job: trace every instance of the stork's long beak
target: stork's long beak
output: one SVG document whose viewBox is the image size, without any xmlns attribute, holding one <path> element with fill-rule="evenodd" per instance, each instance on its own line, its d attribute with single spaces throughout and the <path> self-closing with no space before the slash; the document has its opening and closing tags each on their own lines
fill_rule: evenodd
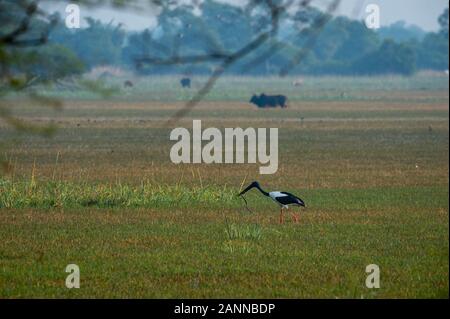
<svg viewBox="0 0 450 319">
<path fill-rule="evenodd" d="M 253 184 L 251 184 L 241 192 L 240 191 L 239 196 L 243 195 L 244 194 L 251 189 L 255 187 L 255 185 Z"/>
</svg>

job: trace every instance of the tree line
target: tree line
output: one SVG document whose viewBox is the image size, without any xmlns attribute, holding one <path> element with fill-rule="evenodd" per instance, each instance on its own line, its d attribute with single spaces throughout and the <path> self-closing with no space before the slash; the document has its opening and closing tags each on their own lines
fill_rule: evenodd
<svg viewBox="0 0 450 319">
<path fill-rule="evenodd" d="M 238 50 L 269 26 L 266 13 L 207 0 L 203 3 L 201 17 L 188 6 L 180 6 L 174 9 L 164 8 L 158 16 L 157 27 L 137 32 L 127 32 L 121 24 L 106 23 L 90 18 L 86 18 L 87 26 L 79 29 L 69 29 L 65 26 L 63 17 L 57 13 L 51 15 L 52 29 L 45 45 L 23 49 L 13 48 L 2 51 L 17 63 L 10 63 L 12 68 L 8 72 L 16 70 L 51 80 L 85 72 L 97 66 L 113 65 L 132 70 L 142 75 L 161 74 L 211 74 L 217 65 L 213 60 L 215 54 Z M 412 75 L 420 69 L 448 70 L 448 8 L 438 18 L 440 31 L 426 33 L 419 28 L 409 27 L 401 23 L 375 30 L 367 28 L 363 22 L 340 16 L 335 17 L 311 7 L 295 13 L 280 20 L 276 35 L 232 65 L 225 73 L 237 75 L 274 75 L 292 60 L 292 56 L 307 47 L 310 36 L 315 31 L 313 21 L 323 19 L 327 22 L 309 49 L 301 54 L 301 61 L 292 67 L 289 74 L 326 75 L 367 75 L 390 74 Z M 211 59 L 181 63 L 175 59 L 170 63 L 161 63 L 169 57 L 181 57 L 198 56 L 206 52 Z M 33 21 L 33 34 L 46 27 L 43 21 Z M 9 14 L 7 19 L 12 19 L 13 15 Z"/>
</svg>

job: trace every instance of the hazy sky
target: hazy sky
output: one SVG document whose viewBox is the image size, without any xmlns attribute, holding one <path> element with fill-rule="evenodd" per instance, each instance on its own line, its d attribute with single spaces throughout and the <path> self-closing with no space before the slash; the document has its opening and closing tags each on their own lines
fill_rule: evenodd
<svg viewBox="0 0 450 319">
<path fill-rule="evenodd" d="M 359 16 L 361 18 L 365 17 L 365 6 L 368 4 L 378 4 L 380 8 L 380 17 L 382 25 L 388 25 L 400 20 L 404 20 L 409 24 L 415 24 L 427 31 L 436 30 L 438 29 L 437 17 L 448 7 L 448 0 L 367 0 L 363 1 L 353 0 L 342 0 L 339 10 L 339 13 L 354 17 L 353 12 L 358 3 L 362 3 L 363 7 Z"/>
<path fill-rule="evenodd" d="M 448 0 L 341 0 L 341 4 L 337 13 L 360 19 L 365 17 L 365 6 L 369 4 L 378 4 L 380 8 L 380 17 L 382 25 L 388 25 L 399 20 L 403 20 L 410 24 L 416 24 L 427 31 L 436 30 L 438 29 L 437 17 L 443 12 L 444 8 L 448 7 Z M 81 12 L 82 18 L 88 16 L 92 16 L 107 22 L 113 20 L 117 23 L 123 23 L 126 29 L 133 30 L 137 30 L 155 26 L 154 13 L 150 10 L 115 10 L 110 8 L 84 9 L 82 8 Z M 57 3 L 53 1 L 43 5 L 51 11 L 59 11 L 64 14 L 64 9 L 65 5 L 62 0 Z M 321 7 L 326 6 L 331 0 L 316 0 L 312 2 Z M 220 0 L 223 2 L 230 2 L 235 4 L 244 2 L 241 0 Z"/>
</svg>

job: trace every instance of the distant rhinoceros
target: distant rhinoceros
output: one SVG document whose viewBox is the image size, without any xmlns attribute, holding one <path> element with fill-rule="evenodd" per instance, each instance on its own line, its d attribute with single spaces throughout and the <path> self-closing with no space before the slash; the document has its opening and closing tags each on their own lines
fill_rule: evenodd
<svg viewBox="0 0 450 319">
<path fill-rule="evenodd" d="M 129 80 L 126 80 L 124 83 L 124 87 L 126 88 L 130 88 L 134 86 L 133 82 Z"/>
<path fill-rule="evenodd" d="M 191 79 L 189 78 L 182 78 L 180 81 L 181 86 L 184 88 L 190 88 L 191 86 Z"/>
<path fill-rule="evenodd" d="M 279 106 L 283 108 L 287 107 L 287 97 L 283 95 L 267 95 L 263 93 L 259 96 L 255 95 L 254 94 L 250 100 L 250 103 L 252 103 L 256 105 L 260 108 L 271 107 L 275 107 Z"/>
</svg>

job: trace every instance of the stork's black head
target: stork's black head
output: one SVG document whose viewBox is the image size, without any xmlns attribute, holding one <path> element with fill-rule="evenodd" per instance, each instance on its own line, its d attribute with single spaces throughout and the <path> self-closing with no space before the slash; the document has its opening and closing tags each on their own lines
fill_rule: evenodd
<svg viewBox="0 0 450 319">
<path fill-rule="evenodd" d="M 257 181 L 253 181 L 250 185 L 246 187 L 243 191 L 239 193 L 239 196 L 244 194 L 251 189 L 255 187 L 258 188 L 260 188 L 260 186 L 258 182 Z"/>
</svg>

